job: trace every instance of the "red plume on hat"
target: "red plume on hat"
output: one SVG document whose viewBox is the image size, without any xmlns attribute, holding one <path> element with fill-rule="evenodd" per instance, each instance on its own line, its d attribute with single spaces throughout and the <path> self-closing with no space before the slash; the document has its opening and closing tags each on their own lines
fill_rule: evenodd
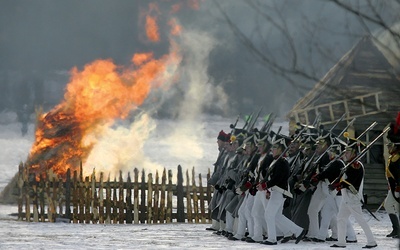
<svg viewBox="0 0 400 250">
<path fill-rule="evenodd" d="M 392 142 L 396 143 L 400 143 L 400 112 L 398 112 L 395 122 L 390 124 L 390 129 L 387 135 L 387 138 Z"/>
<path fill-rule="evenodd" d="M 398 131 L 400 127 L 400 113 L 399 111 L 396 119 L 395 125 L 393 129 L 394 129 L 394 134 L 398 134 Z"/>
</svg>

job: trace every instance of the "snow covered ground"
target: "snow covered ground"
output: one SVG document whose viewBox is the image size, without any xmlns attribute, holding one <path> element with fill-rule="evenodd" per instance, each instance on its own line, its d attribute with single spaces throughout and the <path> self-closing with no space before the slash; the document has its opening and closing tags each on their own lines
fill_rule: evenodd
<svg viewBox="0 0 400 250">
<path fill-rule="evenodd" d="M 17 207 L 13 205 L 0 205 L 0 249 L 256 249 L 330 249 L 330 243 L 311 243 L 301 242 L 297 245 L 292 242 L 271 247 L 254 243 L 250 243 L 231 241 L 204 229 L 210 225 L 198 224 L 162 224 L 101 225 L 85 224 L 45 223 L 30 223 L 17 221 L 11 214 L 17 212 Z M 33 124 L 29 126 L 28 134 L 22 137 L 20 133 L 20 124 L 15 122 L 15 117 L 11 114 L 0 114 L 0 190 L 1 192 L 16 172 L 19 162 L 25 161 L 33 140 Z M 200 145 L 204 150 L 203 155 L 199 161 L 197 171 L 205 174 L 207 169 L 216 158 L 216 136 L 220 129 L 229 129 L 230 121 L 215 117 L 208 121 L 204 127 L 205 132 Z M 377 249 L 396 249 L 399 241 L 384 236 L 391 230 L 391 224 L 386 213 L 383 209 L 375 214 L 381 221 L 376 221 L 367 212 L 365 215 L 378 243 Z M 347 249 L 359 249 L 366 244 L 366 239 L 360 227 L 355 222 L 354 226 L 358 236 L 358 243 L 348 244 Z M 157 148 L 157 143 L 146 146 L 144 150 L 150 159 L 156 152 L 160 153 L 161 148 Z M 162 160 L 164 165 L 168 167 L 168 157 L 163 156 Z M 176 166 L 176 162 L 171 162 L 172 166 Z"/>
</svg>

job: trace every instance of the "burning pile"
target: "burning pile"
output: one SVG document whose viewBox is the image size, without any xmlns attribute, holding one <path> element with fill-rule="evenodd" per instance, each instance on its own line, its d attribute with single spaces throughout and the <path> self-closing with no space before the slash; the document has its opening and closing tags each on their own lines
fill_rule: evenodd
<svg viewBox="0 0 400 250">
<path fill-rule="evenodd" d="M 116 65 L 110 60 L 98 60 L 86 65 L 81 72 L 76 68 L 72 69 L 70 81 L 67 86 L 63 101 L 48 113 L 42 114 L 38 117 L 37 126 L 35 134 L 35 141 L 31 149 L 26 165 L 30 168 L 30 172 L 40 175 L 50 169 L 59 176 L 64 177 L 68 169 L 78 170 L 80 164 L 84 164 L 96 142 L 92 138 L 89 142 L 88 137 L 94 138 L 101 133 L 104 126 L 111 126 L 115 119 L 124 119 L 146 100 L 152 88 L 164 86 L 165 82 L 172 83 L 177 76 L 170 72 L 176 69 L 181 60 L 178 47 L 171 39 L 170 53 L 156 60 L 152 53 L 135 54 L 132 59 L 132 64 L 128 67 L 121 67 Z M 160 12 L 156 4 L 149 4 L 149 10 L 143 15 L 146 26 L 146 35 L 149 42 L 158 42 L 160 38 L 157 23 L 157 16 Z M 176 19 L 171 18 L 168 23 L 172 37 L 178 35 L 182 29 Z M 173 5 L 170 13 L 176 12 L 181 8 L 177 5 Z M 189 1 L 197 9 L 196 1 Z"/>
</svg>

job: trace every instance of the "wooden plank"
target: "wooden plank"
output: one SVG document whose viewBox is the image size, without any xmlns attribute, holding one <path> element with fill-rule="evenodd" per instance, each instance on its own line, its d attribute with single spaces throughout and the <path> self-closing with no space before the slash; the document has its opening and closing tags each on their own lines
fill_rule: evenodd
<svg viewBox="0 0 400 250">
<path fill-rule="evenodd" d="M 153 222 L 153 208 L 152 204 L 153 198 L 153 188 L 152 183 L 153 179 L 152 177 L 152 173 L 149 173 L 148 176 L 148 181 L 147 198 L 147 224 L 152 224 Z"/>
<path fill-rule="evenodd" d="M 70 168 L 68 168 L 66 173 L 65 188 L 65 218 L 72 219 L 71 216 L 71 172 Z"/>
<path fill-rule="evenodd" d="M 184 199 L 183 184 L 183 179 L 182 168 L 179 164 L 178 166 L 177 183 L 177 222 L 185 222 L 185 212 L 184 210 L 185 208 L 183 200 Z"/>
<path fill-rule="evenodd" d="M 118 220 L 118 202 L 117 193 L 118 187 L 119 186 L 115 185 L 112 190 L 113 193 L 112 198 L 112 204 L 111 202 L 112 210 L 112 217 L 111 215 L 112 222 L 113 224 L 117 224 Z M 114 178 L 114 183 L 117 183 L 116 179 L 116 175 Z"/>
<path fill-rule="evenodd" d="M 134 170 L 134 178 L 135 182 L 134 187 L 134 223 L 137 224 L 139 223 L 139 181 L 138 183 L 139 175 L 139 171 L 136 167 Z"/>
<path fill-rule="evenodd" d="M 142 171 L 141 185 L 140 196 L 141 200 L 140 201 L 140 223 L 144 224 L 146 221 L 146 197 L 145 176 L 145 172 L 143 169 Z"/>
<path fill-rule="evenodd" d="M 128 173 L 127 182 L 128 186 L 126 190 L 126 196 L 125 200 L 126 204 L 126 223 L 128 224 L 132 224 L 133 219 L 133 215 L 132 213 L 133 209 L 132 200 L 132 196 L 131 179 L 129 171 Z"/>
<path fill-rule="evenodd" d="M 196 183 L 195 174 L 195 170 L 193 166 L 192 171 L 192 183 L 193 201 L 194 219 L 195 223 L 199 223 L 199 214 L 198 199 Z"/>
<path fill-rule="evenodd" d="M 172 199 L 173 195 L 172 188 L 173 184 L 172 183 L 172 170 L 169 170 L 168 173 L 168 179 L 167 196 L 167 201 L 166 218 L 166 223 L 171 223 L 172 221 Z"/>
<path fill-rule="evenodd" d="M 200 202 L 200 222 L 202 223 L 206 223 L 207 219 L 206 221 L 205 209 L 205 205 L 204 190 L 202 184 L 202 179 L 201 172 L 198 177 L 199 183 L 199 190 L 200 198 L 199 196 Z"/>
<path fill-rule="evenodd" d="M 160 219 L 159 210 L 159 178 L 158 171 L 156 171 L 155 181 L 154 186 L 154 193 L 153 198 L 154 196 L 153 209 L 153 223 L 158 223 Z"/>
<path fill-rule="evenodd" d="M 73 195 L 72 199 L 73 207 L 73 212 L 72 219 L 73 223 L 78 223 L 79 221 L 78 215 L 79 201 L 79 186 L 78 181 L 77 172 L 76 169 L 73 173 Z"/>
<path fill-rule="evenodd" d="M 103 179 L 104 175 L 101 171 L 99 179 L 100 177 L 99 184 L 100 182 L 99 191 L 99 222 L 100 224 L 104 224 L 105 220 L 104 207 L 104 186 Z"/>
<path fill-rule="evenodd" d="M 118 202 L 118 220 L 119 224 L 124 224 L 125 220 L 125 206 L 124 191 L 123 183 L 124 183 L 122 175 L 122 171 L 120 171 L 119 174 L 119 182 L 118 193 L 119 197 Z"/>
<path fill-rule="evenodd" d="M 90 180 L 88 175 L 86 178 L 85 176 L 84 189 L 84 198 L 85 218 L 85 222 L 86 224 L 90 224 L 91 218 L 91 202 L 92 204 L 91 195 L 91 185 Z"/>
<path fill-rule="evenodd" d="M 165 223 L 166 221 L 165 215 L 166 213 L 166 200 L 165 202 L 166 194 L 166 188 L 167 190 L 166 183 L 166 168 L 164 168 L 163 171 L 161 185 L 160 189 L 161 189 L 160 209 L 160 215 L 159 217 L 160 223 Z"/>
<path fill-rule="evenodd" d="M 187 221 L 190 223 L 192 223 L 192 207 L 191 190 L 189 174 L 188 169 L 186 172 L 186 184 L 187 188 L 186 195 L 186 200 L 187 202 L 186 207 Z"/>
<path fill-rule="evenodd" d="M 105 186 L 106 192 L 105 210 L 105 223 L 107 224 L 111 224 L 111 220 L 112 216 L 111 211 L 112 207 L 111 202 L 111 194 L 110 179 L 110 175 L 109 175 Z"/>
<path fill-rule="evenodd" d="M 99 198 L 97 193 L 96 184 L 96 175 L 95 170 L 94 168 L 92 173 L 91 180 L 91 204 L 92 218 L 92 222 L 93 224 L 97 224 L 99 220 Z"/>
</svg>

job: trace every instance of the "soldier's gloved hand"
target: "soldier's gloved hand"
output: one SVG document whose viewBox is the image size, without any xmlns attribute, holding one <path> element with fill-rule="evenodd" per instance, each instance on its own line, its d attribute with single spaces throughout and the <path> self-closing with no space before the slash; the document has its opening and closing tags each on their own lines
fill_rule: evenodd
<svg viewBox="0 0 400 250">
<path fill-rule="evenodd" d="M 400 186 L 396 186 L 394 194 L 395 198 L 400 198 Z"/>
<path fill-rule="evenodd" d="M 222 194 L 225 190 L 226 192 L 226 187 L 225 186 L 221 186 L 219 190 L 219 192 Z"/>
<path fill-rule="evenodd" d="M 235 193 L 239 195 L 242 195 L 243 193 L 243 192 L 239 187 L 235 189 Z"/>
<path fill-rule="evenodd" d="M 329 183 L 328 188 L 332 191 L 336 189 L 339 191 L 340 189 L 340 182 L 336 182 L 338 183 L 330 184 Z"/>
<path fill-rule="evenodd" d="M 221 187 L 217 184 L 213 187 L 217 190 L 221 189 L 219 188 Z"/>
<path fill-rule="evenodd" d="M 305 192 L 307 188 L 305 186 L 303 183 L 301 183 L 298 188 L 300 191 Z"/>
</svg>

